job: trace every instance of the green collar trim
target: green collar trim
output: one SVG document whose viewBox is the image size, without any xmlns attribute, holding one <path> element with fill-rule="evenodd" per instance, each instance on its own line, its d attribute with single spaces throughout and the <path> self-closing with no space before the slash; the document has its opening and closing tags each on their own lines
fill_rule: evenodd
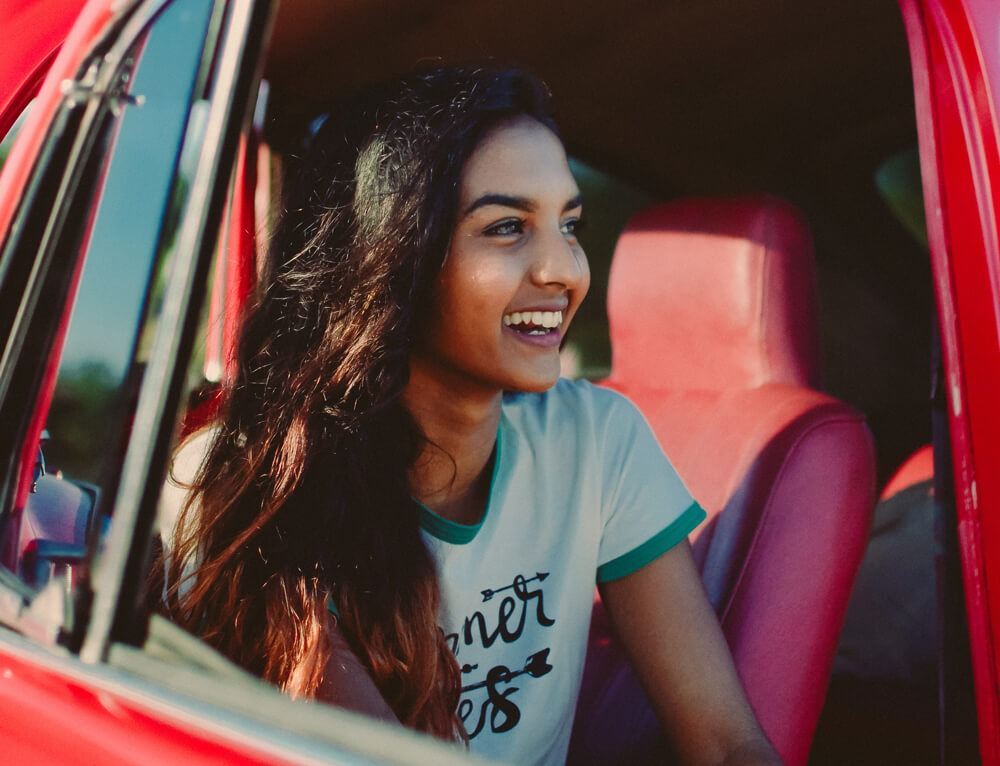
<svg viewBox="0 0 1000 766">
<path fill-rule="evenodd" d="M 502 429 L 498 425 L 493 468 L 486 508 L 478 523 L 472 525 L 462 524 L 443 518 L 418 500 L 414 500 L 418 510 L 420 526 L 429 534 L 445 542 L 458 545 L 468 544 L 475 538 L 485 521 L 492 505 L 501 461 Z"/>
</svg>

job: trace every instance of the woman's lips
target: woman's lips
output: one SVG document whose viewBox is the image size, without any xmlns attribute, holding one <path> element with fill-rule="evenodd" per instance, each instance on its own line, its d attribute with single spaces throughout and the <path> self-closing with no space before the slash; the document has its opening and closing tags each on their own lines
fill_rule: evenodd
<svg viewBox="0 0 1000 766">
<path fill-rule="evenodd" d="M 558 347 L 561 341 L 565 304 L 560 304 L 556 307 L 550 304 L 546 306 L 542 305 L 508 313 L 503 316 L 502 321 L 504 331 L 511 334 L 519 340 L 534 346 L 543 348 Z"/>
<path fill-rule="evenodd" d="M 522 342 L 532 345 L 545 348 L 556 347 L 561 343 L 562 333 L 559 327 L 549 329 L 542 332 L 517 329 L 513 326 L 504 325 L 503 332 L 512 336 Z"/>
</svg>

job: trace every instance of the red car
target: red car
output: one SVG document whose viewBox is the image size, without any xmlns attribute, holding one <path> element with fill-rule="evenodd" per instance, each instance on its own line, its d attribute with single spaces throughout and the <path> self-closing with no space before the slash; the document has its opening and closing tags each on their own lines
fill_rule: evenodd
<svg viewBox="0 0 1000 766">
<path fill-rule="evenodd" d="M 323 705 L 290 700 L 150 611 L 148 574 L 157 536 L 157 500 L 177 438 L 206 418 L 230 369 L 240 313 L 257 279 L 286 164 L 313 120 L 355 90 L 426 60 L 498 57 L 537 71 L 553 88 L 563 134 L 592 220 L 584 239 L 596 279 L 564 354 L 568 372 L 602 379 L 634 397 L 713 519 L 693 545 L 757 715 L 787 763 L 1000 763 L 1000 361 L 1000 8 L 996 0 L 760 0 L 737 2 L 422 3 L 231 0 L 0 0 L 0 662 L 0 750 L 6 763 L 456 763 L 474 760 L 460 750 Z M 743 344 L 751 342 L 767 362 L 787 347 L 790 371 L 750 369 Z M 811 457 L 795 451 L 834 419 L 847 430 Z M 746 331 L 733 317 L 767 314 L 775 305 L 788 308 L 778 324 Z M 671 370 L 700 366 L 704 377 L 679 384 Z M 746 270 L 762 261 L 765 277 L 753 282 Z"/>
</svg>

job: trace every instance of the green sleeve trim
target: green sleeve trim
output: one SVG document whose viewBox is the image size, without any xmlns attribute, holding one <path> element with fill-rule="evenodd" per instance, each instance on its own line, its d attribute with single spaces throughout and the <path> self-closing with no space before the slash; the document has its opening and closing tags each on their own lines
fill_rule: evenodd
<svg viewBox="0 0 1000 766">
<path fill-rule="evenodd" d="M 598 567 L 597 574 L 597 582 L 601 583 L 619 579 L 639 570 L 682 541 L 706 518 L 707 513 L 695 502 L 669 525 L 651 538 L 630 551 Z"/>
</svg>

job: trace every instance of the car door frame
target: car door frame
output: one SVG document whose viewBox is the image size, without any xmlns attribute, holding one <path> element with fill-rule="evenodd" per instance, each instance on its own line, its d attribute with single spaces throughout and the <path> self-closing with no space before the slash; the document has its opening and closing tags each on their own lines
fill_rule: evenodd
<svg viewBox="0 0 1000 766">
<path fill-rule="evenodd" d="M 899 0 L 911 53 L 924 198 L 943 361 L 942 391 L 947 410 L 947 435 L 950 439 L 951 466 L 937 465 L 935 470 L 948 472 L 953 482 L 955 515 L 951 523 L 960 555 L 978 720 L 980 750 L 984 764 L 1000 764 L 1000 697 L 998 681 L 1000 620 L 1000 461 L 1000 407 L 996 395 L 996 381 L 1000 379 L 1000 123 L 996 117 L 1000 97 L 1000 6 L 991 0 Z"/>
</svg>

